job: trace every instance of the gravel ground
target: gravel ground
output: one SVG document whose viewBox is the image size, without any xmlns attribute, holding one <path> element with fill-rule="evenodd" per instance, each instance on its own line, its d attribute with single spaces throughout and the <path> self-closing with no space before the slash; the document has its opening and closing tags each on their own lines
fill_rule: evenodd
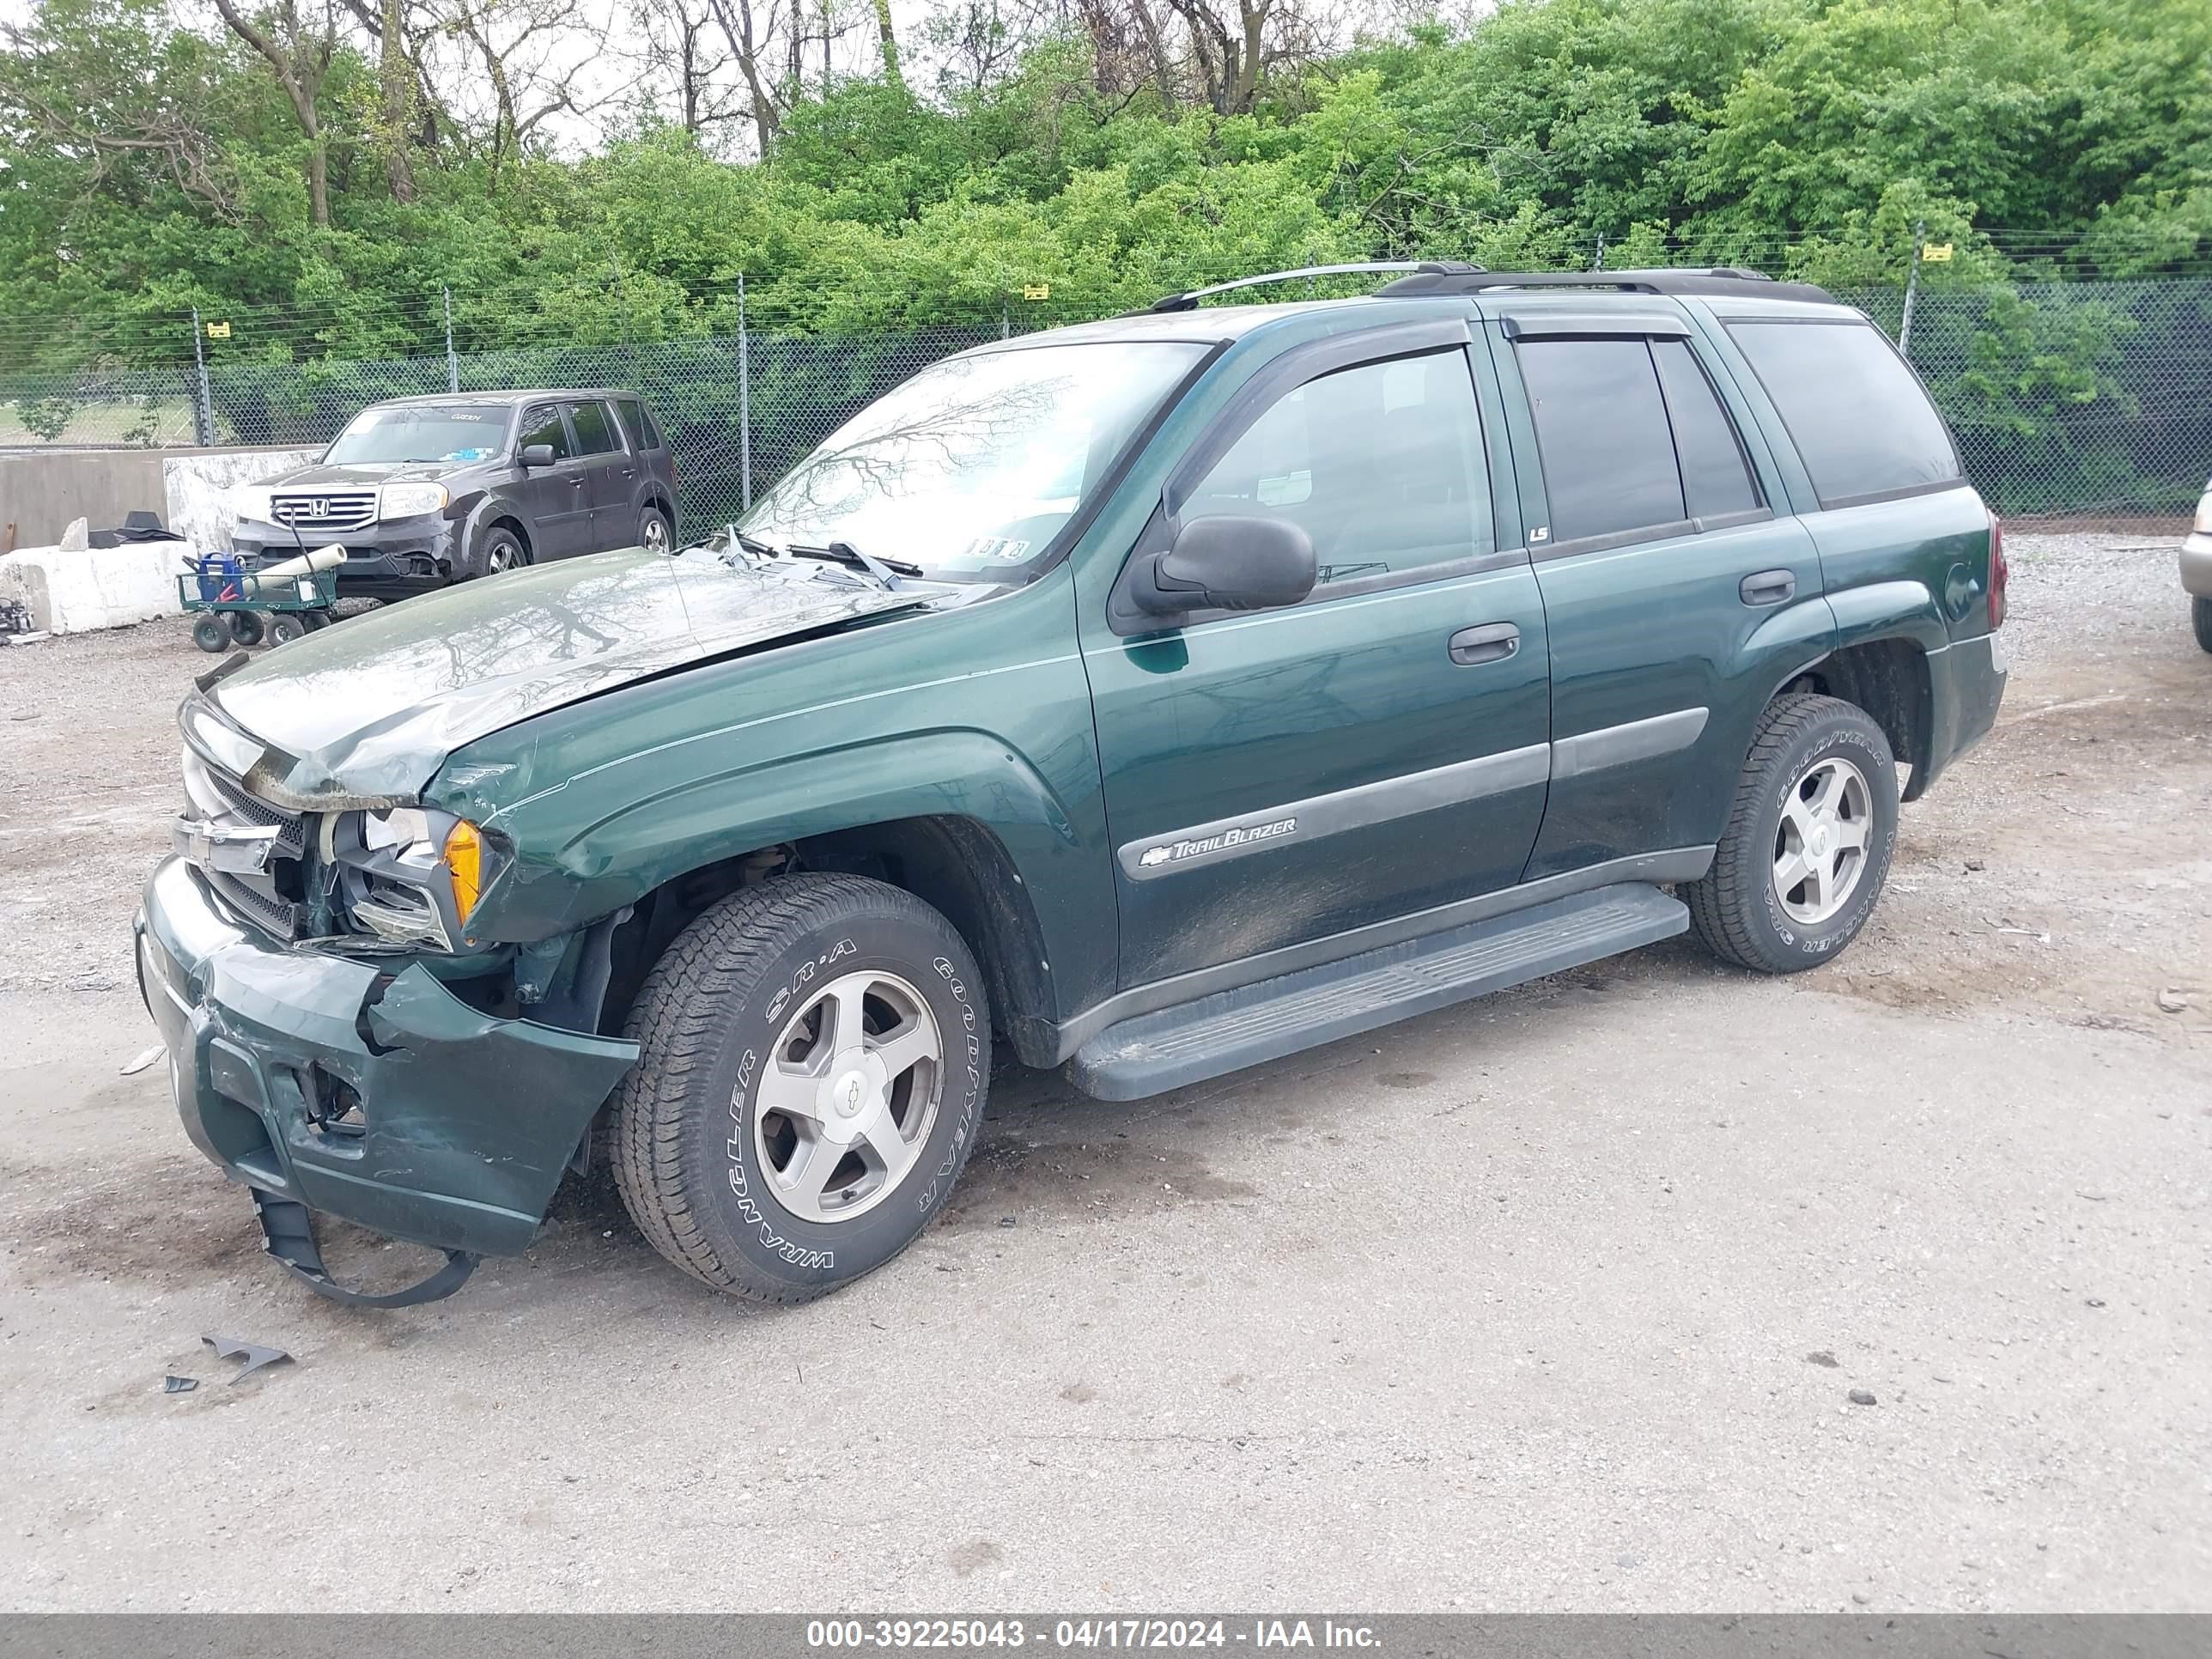
<svg viewBox="0 0 2212 1659">
<path fill-rule="evenodd" d="M 1837 965 L 1784 982 L 1720 970 L 1680 941 L 1152 1102 L 1109 1107 L 1036 1073 L 1008 1078 L 951 1213 L 891 1268 L 820 1304 L 769 1313 L 736 1307 L 663 1267 L 601 1192 L 569 1192 L 545 1241 L 430 1309 L 359 1314 L 322 1304 L 261 1261 L 247 1206 L 183 1140 L 156 1069 L 118 1074 L 153 1038 L 130 981 L 127 919 L 176 797 L 173 704 L 201 659 L 177 623 L 0 650 L 0 1430 L 17 1469 L 0 1494 L 0 1603 L 14 1608 L 1259 1608 L 2212 1610 L 2212 662 L 2191 643 L 2168 541 L 2125 534 L 2014 537 L 2014 682 L 1998 732 L 1905 816 L 1890 890 L 1869 933 Z M 211 1331 L 283 1345 L 298 1360 L 233 1387 L 198 1339 Z M 357 1234 L 337 1241 L 359 1266 L 395 1262 Z"/>
</svg>

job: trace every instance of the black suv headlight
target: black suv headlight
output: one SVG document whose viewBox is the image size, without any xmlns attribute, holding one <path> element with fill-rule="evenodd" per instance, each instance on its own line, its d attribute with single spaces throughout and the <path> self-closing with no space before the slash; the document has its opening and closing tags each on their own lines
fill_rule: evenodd
<svg viewBox="0 0 2212 1659">
<path fill-rule="evenodd" d="M 426 945 L 453 952 L 463 937 L 463 927 L 506 855 L 497 841 L 469 820 L 428 808 L 406 807 L 340 814 L 331 829 L 338 905 L 358 929 L 392 943 Z"/>
</svg>

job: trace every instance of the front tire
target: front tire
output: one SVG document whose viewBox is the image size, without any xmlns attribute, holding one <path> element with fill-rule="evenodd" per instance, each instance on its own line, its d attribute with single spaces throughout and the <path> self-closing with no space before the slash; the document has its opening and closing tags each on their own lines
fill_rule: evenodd
<svg viewBox="0 0 2212 1659">
<path fill-rule="evenodd" d="M 2207 653 L 2212 653 L 2212 597 L 2193 597 L 2191 607 L 2192 627 L 2196 640 L 2200 647 Z"/>
<path fill-rule="evenodd" d="M 1881 727 L 1857 706 L 1821 695 L 1790 695 L 1778 699 L 1763 712 L 1711 868 L 1705 878 L 1682 889 L 1695 935 L 1715 956 L 1739 966 L 1769 974 L 1802 971 L 1833 958 L 1862 931 L 1879 899 L 1893 851 L 1898 817 L 1898 791 L 1893 752 Z"/>
<path fill-rule="evenodd" d="M 520 538 L 506 527 L 495 526 L 484 532 L 471 564 L 471 575 L 477 577 L 494 576 L 530 563 L 529 554 Z"/>
<path fill-rule="evenodd" d="M 213 654 L 228 651 L 236 642 L 231 624 L 221 615 L 204 615 L 195 620 L 192 628 L 192 636 L 195 645 L 204 653 Z"/>
<path fill-rule="evenodd" d="M 673 941 L 647 977 L 625 1027 L 642 1054 L 616 1097 L 611 1140 L 616 1186 L 638 1228 L 664 1258 L 707 1284 L 758 1301 L 791 1303 L 815 1298 L 882 1266 L 909 1244 L 944 1205 L 971 1149 L 988 1089 L 991 1025 L 981 975 L 963 941 L 943 916 L 910 893 L 845 874 L 777 877 L 736 893 L 702 914 Z"/>
</svg>

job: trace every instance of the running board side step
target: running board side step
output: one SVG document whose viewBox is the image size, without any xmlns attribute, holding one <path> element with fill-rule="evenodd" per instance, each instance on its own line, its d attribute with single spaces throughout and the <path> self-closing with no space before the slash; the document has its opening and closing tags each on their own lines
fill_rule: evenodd
<svg viewBox="0 0 2212 1659">
<path fill-rule="evenodd" d="M 1101 1099 L 1127 1100 L 1145 1097 L 1345 1037 L 1666 939 L 1686 931 L 1689 914 L 1681 902 L 1649 884 L 1620 883 L 1123 1020 L 1101 1031 L 1079 1048 L 1066 1066 L 1076 1086 Z"/>
</svg>

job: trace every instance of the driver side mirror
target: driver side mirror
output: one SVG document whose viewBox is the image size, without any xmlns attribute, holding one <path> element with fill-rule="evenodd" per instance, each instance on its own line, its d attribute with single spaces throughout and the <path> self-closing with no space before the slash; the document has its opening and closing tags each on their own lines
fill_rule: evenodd
<svg viewBox="0 0 2212 1659">
<path fill-rule="evenodd" d="M 556 459 L 552 446 L 548 443 L 533 443 L 523 447 L 518 453 L 518 464 L 525 469 L 551 466 Z"/>
<path fill-rule="evenodd" d="M 1253 611 L 1297 605 L 1310 595 L 1317 580 L 1316 556 L 1310 538 L 1303 528 L 1283 519 L 1256 516 L 1209 516 L 1184 524 L 1170 549 L 1139 561 L 1131 574 L 1130 599 L 1138 608 L 1153 616 L 1173 617 L 1205 610 Z"/>
</svg>

